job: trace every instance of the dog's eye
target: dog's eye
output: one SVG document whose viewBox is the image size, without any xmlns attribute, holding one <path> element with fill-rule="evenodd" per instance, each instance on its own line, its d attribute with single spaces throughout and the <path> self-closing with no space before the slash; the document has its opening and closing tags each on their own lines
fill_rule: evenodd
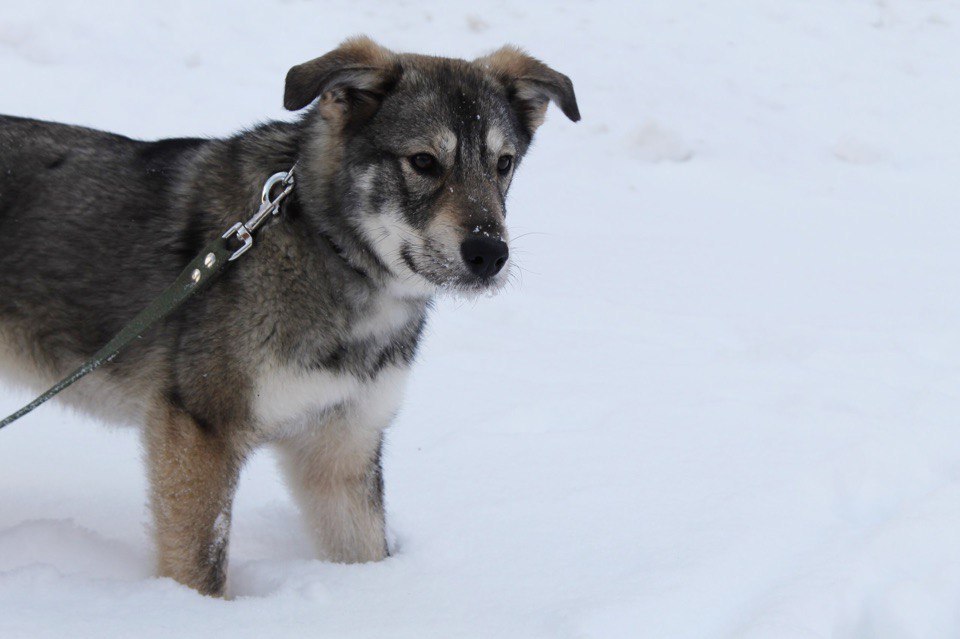
<svg viewBox="0 0 960 639">
<path fill-rule="evenodd" d="M 437 165 L 437 159 L 428 153 L 419 153 L 410 157 L 409 160 L 414 169 L 422 173 L 428 173 L 434 171 Z"/>
<path fill-rule="evenodd" d="M 502 176 L 508 175 L 513 163 L 513 157 L 509 155 L 503 155 L 498 159 L 497 166 L 498 173 Z"/>
</svg>

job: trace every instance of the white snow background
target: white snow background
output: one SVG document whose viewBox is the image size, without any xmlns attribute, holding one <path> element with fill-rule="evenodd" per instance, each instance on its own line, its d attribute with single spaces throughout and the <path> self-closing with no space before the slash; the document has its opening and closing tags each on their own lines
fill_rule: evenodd
<svg viewBox="0 0 960 639">
<path fill-rule="evenodd" d="M 389 432 L 385 469 L 393 556 L 380 564 L 338 565 L 316 561 L 268 451 L 258 455 L 245 470 L 234 513 L 228 601 L 205 598 L 169 580 L 155 578 L 138 437 L 48 405 L 0 434 L 0 638 L 175 637 L 794 638 L 931 639 L 960 637 L 960 7 L 957 2 L 892 0 L 415 3 L 409 2 L 3 2 L 0 11 L 0 112 L 87 125 L 142 138 L 228 134 L 264 119 L 294 117 L 281 109 L 282 83 L 288 67 L 324 53 L 346 36 L 363 32 L 398 50 L 472 58 L 508 42 L 519 44 L 573 78 L 584 120 L 575 126 L 552 108 L 514 184 L 508 211 L 523 281 L 496 298 L 437 305 L 401 413 Z M 7 414 L 30 397 L 4 389 L 0 409 Z"/>
</svg>

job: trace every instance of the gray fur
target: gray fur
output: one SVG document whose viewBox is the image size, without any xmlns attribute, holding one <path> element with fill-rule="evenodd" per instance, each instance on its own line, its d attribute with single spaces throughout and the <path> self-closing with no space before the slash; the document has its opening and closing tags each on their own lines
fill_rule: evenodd
<svg viewBox="0 0 960 639">
<path fill-rule="evenodd" d="M 295 67 L 288 78 L 286 104 L 295 109 L 321 98 L 294 123 L 271 122 L 227 139 L 172 139 L 148 143 L 79 127 L 0 116 L 0 363 L 9 377 L 38 391 L 88 357 L 154 298 L 206 242 L 255 210 L 264 179 L 297 163 L 296 188 L 279 218 L 259 231 L 254 248 L 215 284 L 123 352 L 116 360 L 63 394 L 65 400 L 99 415 L 129 422 L 160 422 L 173 433 L 154 436 L 150 464 L 160 464 L 177 440 L 176 428 L 198 428 L 203 437 L 191 446 L 203 455 L 224 455 L 223 467 L 237 474 L 243 457 L 254 447 L 272 439 L 285 445 L 285 457 L 300 464 L 322 463 L 338 470 L 323 474 L 300 468 L 298 481 L 332 486 L 334 498 L 353 499 L 347 484 L 358 480 L 371 520 L 381 527 L 364 547 L 330 549 L 332 559 L 360 561 L 382 557 L 383 542 L 380 435 L 393 409 L 363 405 L 385 369 L 397 375 L 413 362 L 432 296 L 445 289 L 467 294 L 501 287 L 504 274 L 478 279 L 466 269 L 455 247 L 472 234 L 505 239 L 505 196 L 512 174 L 499 176 L 487 142 L 496 126 L 517 165 L 525 154 L 538 121 L 530 113 L 560 99 L 572 119 L 579 119 L 571 86 L 564 92 L 553 75 L 541 94 L 531 94 L 530 84 L 512 86 L 507 65 L 393 54 L 364 39 L 356 39 L 320 59 Z M 354 394 L 296 418 L 296 427 L 272 428 L 256 411 L 262 370 L 280 367 L 289 374 L 351 380 Z M 226 539 L 217 539 L 200 577 L 170 568 L 170 575 L 206 593 L 221 593 Z M 412 170 L 409 156 L 452 133 L 456 141 L 434 176 Z M 346 433 L 335 442 L 357 458 L 357 468 L 328 458 L 332 440 L 318 441 L 315 434 L 335 432 Z M 223 511 L 228 522 L 233 478 L 224 478 L 221 500 L 209 512 Z M 370 435 L 357 436 L 354 447 L 350 428 L 367 429 Z M 510 63 L 531 59 L 511 49 Z"/>
</svg>

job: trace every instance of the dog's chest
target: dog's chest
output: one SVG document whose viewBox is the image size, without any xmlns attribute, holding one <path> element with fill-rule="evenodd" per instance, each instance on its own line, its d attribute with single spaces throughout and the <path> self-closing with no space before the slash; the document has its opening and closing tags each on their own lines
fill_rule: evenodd
<svg viewBox="0 0 960 639">
<path fill-rule="evenodd" d="M 424 307 L 383 296 L 371 302 L 364 312 L 353 318 L 347 333 L 320 340 L 312 354 L 310 346 L 305 346 L 306 357 L 282 360 L 274 357 L 256 373 L 254 385 L 253 412 L 263 435 L 272 438 L 286 437 L 320 424 L 333 415 L 349 415 L 360 420 L 385 423 L 397 408 L 419 335 Z"/>
</svg>

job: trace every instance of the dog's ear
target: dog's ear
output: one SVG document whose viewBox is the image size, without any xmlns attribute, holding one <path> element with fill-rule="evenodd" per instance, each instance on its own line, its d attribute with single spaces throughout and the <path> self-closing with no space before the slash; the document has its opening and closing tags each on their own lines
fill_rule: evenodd
<svg viewBox="0 0 960 639">
<path fill-rule="evenodd" d="M 549 101 L 554 101 L 568 118 L 575 122 L 581 119 L 572 82 L 569 77 L 556 71 L 517 47 L 509 45 L 475 61 L 495 77 L 507 90 L 511 105 L 530 136 L 542 124 Z"/>
<path fill-rule="evenodd" d="M 358 36 L 345 41 L 336 49 L 318 58 L 292 67 L 286 75 L 284 107 L 289 110 L 301 110 L 320 96 L 319 110 L 325 119 L 343 122 L 360 120 L 373 114 L 383 96 L 397 77 L 399 68 L 394 54 L 365 36 Z"/>
</svg>

